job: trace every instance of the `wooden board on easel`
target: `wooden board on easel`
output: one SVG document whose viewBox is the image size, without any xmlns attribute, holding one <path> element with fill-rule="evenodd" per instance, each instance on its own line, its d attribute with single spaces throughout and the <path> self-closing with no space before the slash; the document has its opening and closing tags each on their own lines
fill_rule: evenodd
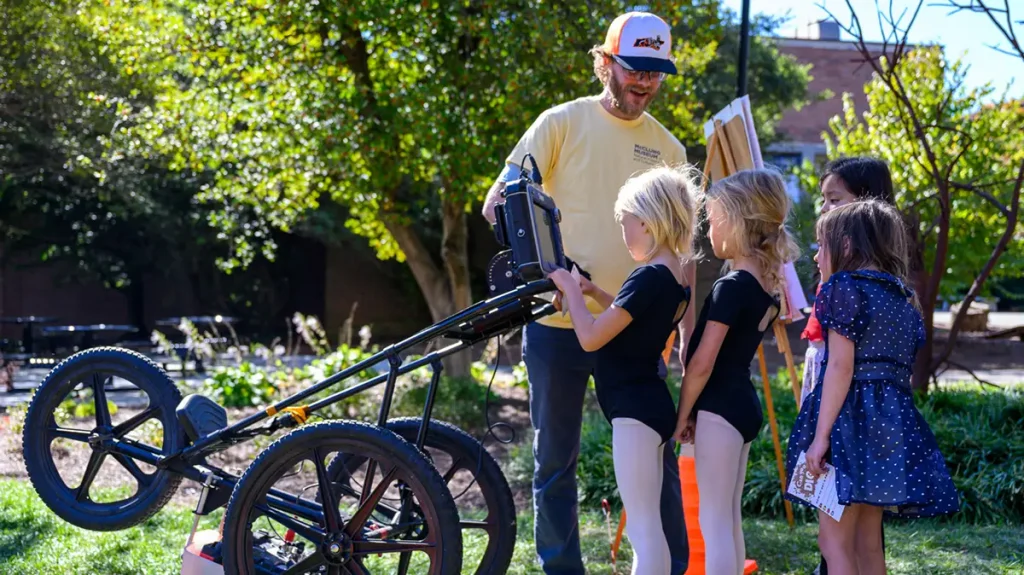
<svg viewBox="0 0 1024 575">
<path fill-rule="evenodd" d="M 741 170 L 764 167 L 749 105 L 749 98 L 745 96 L 734 101 L 705 124 L 705 135 L 708 142 L 708 150 L 704 173 L 705 179 L 717 181 Z M 797 378 L 793 356 L 785 326 L 802 316 L 798 310 L 803 306 L 793 304 L 803 300 L 802 292 L 795 274 L 787 270 L 783 274 L 784 284 L 780 301 L 780 314 L 773 327 L 779 352 L 784 356 L 794 395 L 798 408 L 800 403 L 800 383 Z M 782 493 L 785 497 L 787 480 L 763 347 L 759 345 L 757 352 L 764 394 L 775 451 Z M 783 497 L 783 502 L 788 523 L 792 526 L 794 521 L 791 503 Z"/>
</svg>

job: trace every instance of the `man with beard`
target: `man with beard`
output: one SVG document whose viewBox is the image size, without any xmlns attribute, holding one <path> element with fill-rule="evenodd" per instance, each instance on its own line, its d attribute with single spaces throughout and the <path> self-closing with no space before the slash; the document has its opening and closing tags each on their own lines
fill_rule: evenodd
<svg viewBox="0 0 1024 575">
<path fill-rule="evenodd" d="M 619 189 L 629 177 L 656 165 L 686 163 L 685 148 L 666 128 L 646 112 L 666 75 L 678 72 L 671 59 L 671 33 L 668 24 L 651 13 L 630 12 L 613 20 L 604 43 L 591 49 L 595 73 L 605 89 L 599 94 L 561 104 L 542 112 L 506 159 L 506 167 L 486 197 L 483 215 L 493 225 L 494 208 L 507 181 L 517 180 L 525 154 L 532 154 L 540 170 L 545 190 L 555 201 L 564 216 L 560 224 L 565 252 L 603 290 L 614 295 L 636 266 L 624 244 L 613 210 Z M 568 315 L 554 314 L 525 327 L 522 350 L 528 373 L 531 421 L 535 431 L 533 493 L 537 555 L 546 574 L 584 574 L 579 539 L 576 472 L 585 392 L 595 366 L 595 354 L 582 350 Z M 675 450 L 670 442 L 665 445 L 661 516 L 672 559 L 672 575 L 683 574 L 689 559 Z M 694 319 L 691 307 L 682 321 L 681 337 L 691 332 Z M 588 309 L 596 316 L 602 311 L 597 302 L 587 296 Z M 695 268 L 687 266 L 688 284 L 694 286 Z M 685 339 L 680 338 L 680 360 L 685 356 Z"/>
</svg>

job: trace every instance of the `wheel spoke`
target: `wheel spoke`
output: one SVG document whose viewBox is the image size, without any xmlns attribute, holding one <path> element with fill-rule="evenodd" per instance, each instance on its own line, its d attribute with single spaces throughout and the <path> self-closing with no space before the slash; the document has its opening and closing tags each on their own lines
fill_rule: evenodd
<svg viewBox="0 0 1024 575">
<path fill-rule="evenodd" d="M 425 551 L 434 549 L 435 545 L 431 543 L 416 541 L 392 540 L 375 540 L 371 541 L 363 540 L 353 541 L 353 554 L 359 555 L 391 553 L 406 553 L 416 551 Z"/>
<path fill-rule="evenodd" d="M 327 575 L 343 575 L 343 567 L 339 565 L 333 565 L 328 567 Z"/>
<path fill-rule="evenodd" d="M 360 505 L 364 504 L 367 498 L 370 494 L 369 488 L 372 484 L 373 479 L 376 473 L 377 464 L 375 460 L 370 459 L 367 464 L 367 470 L 365 476 L 363 492 L 360 497 Z"/>
<path fill-rule="evenodd" d="M 120 438 L 136 429 L 148 420 L 160 416 L 161 408 L 156 406 L 152 406 L 114 427 L 112 431 L 115 438 Z"/>
<path fill-rule="evenodd" d="M 340 532 L 342 520 L 340 516 L 339 503 L 326 469 L 323 455 L 319 448 L 313 448 L 313 456 L 321 498 L 326 529 L 328 533 L 333 534 Z"/>
<path fill-rule="evenodd" d="M 490 523 L 484 521 L 479 521 L 463 520 L 459 522 L 462 529 L 475 529 L 490 530 Z"/>
<path fill-rule="evenodd" d="M 86 500 L 90 488 L 95 478 L 105 459 L 106 453 L 98 451 L 94 451 L 91 455 L 82 479 L 80 484 L 76 491 L 76 500 L 80 502 Z"/>
<path fill-rule="evenodd" d="M 345 564 L 345 570 L 351 575 L 370 575 L 370 573 L 358 558 L 353 557 L 349 562 Z"/>
<path fill-rule="evenodd" d="M 345 533 L 350 537 L 355 537 L 362 529 L 372 512 L 383 496 L 391 482 L 397 474 L 398 468 L 396 464 L 383 476 L 382 480 L 372 491 L 368 496 L 366 494 L 372 483 L 372 476 L 368 475 L 364 483 L 364 499 L 359 508 L 350 520 L 345 527 Z"/>
<path fill-rule="evenodd" d="M 148 487 L 152 482 L 153 477 L 143 472 L 132 458 L 123 454 L 117 453 L 111 453 L 112 457 L 134 477 L 139 483 L 140 490 Z"/>
<path fill-rule="evenodd" d="M 97 427 L 109 427 L 111 424 L 111 419 L 107 402 L 106 392 L 104 386 L 106 381 L 99 373 L 95 373 L 92 379 L 92 386 L 95 404 L 95 414 Z"/>
<path fill-rule="evenodd" d="M 407 575 L 411 559 L 411 553 L 402 553 L 399 559 L 399 563 L 397 573 L 397 575 Z"/>
<path fill-rule="evenodd" d="M 301 575 L 314 570 L 314 568 L 324 565 L 326 561 L 322 554 L 318 550 L 304 559 L 292 567 L 286 570 L 282 575 Z"/>
<path fill-rule="evenodd" d="M 442 479 L 444 480 L 445 484 L 449 483 L 456 472 L 461 469 L 460 465 L 462 462 L 462 458 L 454 459 L 450 467 L 446 472 Z"/>
<path fill-rule="evenodd" d="M 288 528 L 293 530 L 297 534 L 318 545 L 325 539 L 325 533 L 316 527 L 301 522 L 283 513 L 272 508 L 265 504 L 257 504 L 255 508 L 271 519 L 275 520 Z"/>
<path fill-rule="evenodd" d="M 351 487 L 340 483 L 335 483 L 334 487 L 340 491 L 340 495 L 345 495 L 362 500 L 362 495 Z M 398 509 L 385 503 L 378 503 L 375 510 L 379 513 L 390 516 L 393 516 L 399 512 Z"/>
<path fill-rule="evenodd" d="M 52 436 L 51 441 L 55 438 L 61 438 L 81 442 L 88 442 L 91 432 L 82 430 L 63 428 L 54 426 L 49 428 L 47 431 Z"/>
</svg>

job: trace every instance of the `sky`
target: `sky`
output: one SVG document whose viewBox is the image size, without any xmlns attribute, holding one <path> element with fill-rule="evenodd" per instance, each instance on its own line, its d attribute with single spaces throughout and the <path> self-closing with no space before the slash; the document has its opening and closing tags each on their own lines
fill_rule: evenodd
<svg viewBox="0 0 1024 575">
<path fill-rule="evenodd" d="M 943 0 L 925 0 L 911 29 L 908 41 L 912 43 L 934 43 L 943 45 L 947 56 L 952 60 L 959 56 L 968 67 L 965 82 L 967 88 L 979 87 L 990 81 L 996 90 L 987 99 L 998 98 L 1010 83 L 1008 95 L 1018 98 L 1024 97 L 1024 60 L 1000 53 L 989 46 L 994 43 L 1004 49 L 1010 46 L 985 14 L 976 14 L 965 11 L 950 15 L 950 8 L 933 5 L 948 3 Z M 777 32 L 781 36 L 797 36 L 796 28 L 807 29 L 807 23 L 828 17 L 826 9 L 834 15 L 842 25 L 848 26 L 852 20 L 845 0 L 750 0 L 751 15 L 761 13 L 779 16 L 789 15 L 791 19 Z M 882 41 L 877 11 L 879 7 L 888 13 L 890 0 L 850 0 L 868 41 Z M 901 27 L 905 27 L 918 3 L 916 0 L 891 0 L 894 17 L 899 19 L 901 12 L 906 11 Z M 1012 18 L 1017 21 L 1024 20 L 1024 3 L 1020 0 L 1009 0 Z M 740 13 L 742 0 L 723 0 L 724 5 Z M 1024 43 L 1024 24 L 1016 24 L 1014 29 L 1020 41 Z M 841 33 L 841 40 L 853 40 L 845 31 Z M 1001 0 L 991 0 L 987 3 L 1003 7 Z M 1003 21 L 1005 27 L 1005 15 L 996 15 Z M 889 25 L 883 21 L 883 25 L 888 31 Z M 963 5 L 970 0 L 960 0 Z"/>
</svg>

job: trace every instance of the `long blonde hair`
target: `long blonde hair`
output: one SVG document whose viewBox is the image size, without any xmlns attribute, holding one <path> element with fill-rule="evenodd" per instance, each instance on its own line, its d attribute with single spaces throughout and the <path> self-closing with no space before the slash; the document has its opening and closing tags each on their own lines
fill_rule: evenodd
<svg viewBox="0 0 1024 575">
<path fill-rule="evenodd" d="M 732 239 L 741 255 L 753 258 L 758 265 L 770 291 L 779 294 L 782 286 L 782 267 L 785 263 L 794 261 L 799 255 L 799 249 L 786 225 L 789 215 L 791 203 L 781 176 L 776 172 L 764 169 L 753 169 L 741 171 L 715 182 L 707 192 L 707 200 L 721 207 L 736 236 Z"/>
<path fill-rule="evenodd" d="M 693 167 L 678 167 L 662 166 L 647 170 L 630 178 L 620 189 L 614 208 L 615 220 L 620 223 L 624 213 L 628 213 L 643 221 L 654 240 L 652 249 L 644 256 L 649 260 L 662 245 L 667 246 L 682 263 L 694 257 L 693 241 L 696 224 L 696 206 L 700 192 L 697 176 L 701 173 Z"/>
</svg>

